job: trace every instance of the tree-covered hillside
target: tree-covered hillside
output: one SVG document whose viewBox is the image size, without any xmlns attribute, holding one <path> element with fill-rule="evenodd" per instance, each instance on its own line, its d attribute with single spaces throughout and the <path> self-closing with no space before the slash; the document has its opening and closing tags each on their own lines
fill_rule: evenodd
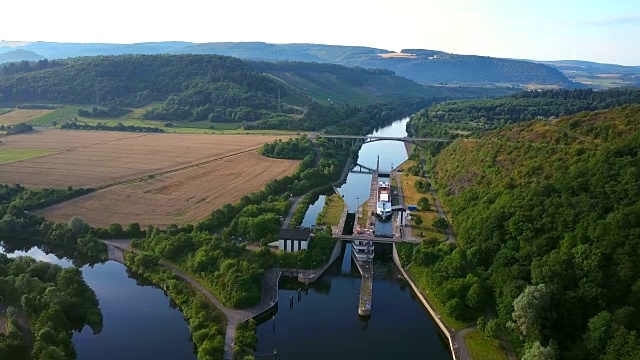
<svg viewBox="0 0 640 360">
<path fill-rule="evenodd" d="M 456 98 L 505 94 L 505 89 L 426 87 L 407 79 L 396 76 L 391 71 L 344 67 L 339 65 L 311 63 L 275 63 L 245 62 L 235 58 L 213 55 L 123 55 L 73 58 L 62 60 L 14 63 L 3 66 L 0 78 L 0 103 L 17 104 L 45 102 L 60 104 L 91 105 L 98 109 L 107 108 L 109 114 L 127 114 L 122 108 L 138 108 L 155 101 L 161 103 L 150 107 L 140 115 L 145 120 L 210 122 L 215 123 L 247 123 L 249 127 L 284 129 L 318 130 L 353 116 L 346 104 L 360 106 L 403 99 L 428 99 L 440 101 Z M 80 111 L 79 116 L 110 118 L 103 112 Z"/>
<path fill-rule="evenodd" d="M 514 340 L 521 354 L 526 353 L 529 359 L 538 359 L 541 352 L 555 355 L 544 359 L 636 359 L 640 351 L 640 154 L 640 104 L 599 112 L 583 113 L 552 121 L 534 121 L 507 127 L 484 135 L 477 139 L 459 139 L 442 151 L 432 162 L 433 176 L 446 206 L 450 209 L 457 236 L 459 248 L 437 243 L 423 243 L 413 254 L 413 266 L 422 266 L 440 298 L 455 317 L 468 320 L 482 307 L 495 308 L 498 316 L 485 331 L 492 336 L 501 328 Z M 469 276 L 479 285 L 469 288 Z"/>
<path fill-rule="evenodd" d="M 612 108 L 617 106 L 640 103 L 640 89 L 628 88 L 624 89 L 613 89 L 601 91 L 594 91 L 590 89 L 565 90 L 526 91 L 499 98 L 467 100 L 456 100 L 438 104 L 422 111 L 413 118 L 412 123 L 418 134 L 425 136 L 453 137 L 468 132 L 482 132 L 498 128 L 507 125 L 539 118 L 550 119 L 574 114 L 584 111 L 592 111 Z"/>
<path fill-rule="evenodd" d="M 526 61 L 478 56 L 453 54 L 433 50 L 413 49 L 403 50 L 400 56 L 391 51 L 360 46 L 341 46 L 317 44 L 272 44 L 260 42 L 228 42 L 195 44 L 186 42 L 167 42 L 128 44 L 89 44 L 37 42 L 20 44 L 20 49 L 33 51 L 50 59 L 84 56 L 134 54 L 214 54 L 254 60 L 271 61 L 296 61 L 330 63 L 353 67 L 380 68 L 391 70 L 397 74 L 425 84 L 439 84 L 445 82 L 451 84 L 514 84 L 520 86 L 527 84 L 538 84 L 555 85 L 569 88 L 583 85 L 570 82 L 560 71 L 550 66 Z M 7 49 L 0 40 L 0 52 Z"/>
</svg>

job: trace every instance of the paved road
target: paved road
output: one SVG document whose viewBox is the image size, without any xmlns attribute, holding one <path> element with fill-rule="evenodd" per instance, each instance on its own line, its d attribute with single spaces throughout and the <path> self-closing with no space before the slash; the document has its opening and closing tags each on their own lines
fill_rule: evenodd
<svg viewBox="0 0 640 360">
<path fill-rule="evenodd" d="M 293 202 L 292 206 L 289 212 L 282 225 L 282 229 L 286 229 L 290 228 L 290 224 L 291 220 L 304 196 L 295 196 L 297 197 L 292 197 L 288 200 Z M 309 193 L 305 194 L 306 195 Z"/>
<path fill-rule="evenodd" d="M 278 281 L 280 273 L 277 269 L 271 269 L 265 272 L 263 278 L 262 297 L 261 301 L 258 305 L 244 309 L 233 309 L 225 306 L 210 292 L 196 280 L 180 269 L 171 264 L 161 260 L 160 265 L 172 271 L 179 277 L 186 281 L 208 298 L 227 318 L 227 324 L 225 336 L 225 346 L 224 359 L 233 359 L 233 352 L 235 332 L 237 325 L 259 314 L 268 310 L 276 304 L 278 292 Z M 103 240 L 108 246 L 108 252 L 111 259 L 120 262 L 123 257 L 117 253 L 124 251 L 137 251 L 130 247 L 131 240 Z M 116 248 L 121 251 L 115 251 Z"/>
</svg>

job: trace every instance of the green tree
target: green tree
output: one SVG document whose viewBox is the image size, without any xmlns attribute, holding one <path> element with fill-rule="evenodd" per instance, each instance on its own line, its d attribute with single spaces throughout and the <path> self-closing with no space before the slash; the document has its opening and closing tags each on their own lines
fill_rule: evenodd
<svg viewBox="0 0 640 360">
<path fill-rule="evenodd" d="M 557 354 L 555 350 L 551 346 L 545 347 L 540 344 L 537 340 L 530 348 L 526 350 L 521 360 L 553 360 L 557 359 Z"/>
<path fill-rule="evenodd" d="M 75 216 L 74 216 L 70 219 L 69 224 L 69 226 L 74 234 L 77 235 L 83 235 L 88 231 L 89 227 L 83 219 L 79 217 Z"/>
<path fill-rule="evenodd" d="M 412 215 L 412 220 L 415 225 L 420 226 L 423 222 L 422 218 L 418 215 L 414 215 L 416 214 Z"/>
<path fill-rule="evenodd" d="M 417 204 L 420 210 L 427 211 L 430 209 L 430 204 L 428 198 L 424 197 L 421 197 L 418 201 L 418 203 Z"/>
<path fill-rule="evenodd" d="M 513 322 L 508 325 L 519 332 L 522 339 L 534 341 L 540 340 L 542 336 L 541 332 L 544 313 L 547 311 L 550 304 L 550 295 L 549 291 L 545 285 L 543 284 L 536 286 L 527 286 L 523 292 L 514 300 L 513 305 L 514 309 L 512 315 Z"/>
<path fill-rule="evenodd" d="M 443 218 L 439 218 L 435 220 L 434 220 L 432 224 L 433 227 L 438 230 L 442 232 L 446 232 L 446 231 L 449 227 L 449 223 Z"/>
</svg>

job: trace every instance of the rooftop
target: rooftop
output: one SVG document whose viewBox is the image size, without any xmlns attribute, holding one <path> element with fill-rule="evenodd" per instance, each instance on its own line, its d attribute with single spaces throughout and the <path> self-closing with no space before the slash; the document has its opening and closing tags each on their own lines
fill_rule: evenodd
<svg viewBox="0 0 640 360">
<path fill-rule="evenodd" d="M 310 235 L 310 229 L 306 228 L 302 228 L 304 229 L 282 229 L 280 230 L 279 239 L 288 240 L 305 240 L 309 239 Z"/>
</svg>

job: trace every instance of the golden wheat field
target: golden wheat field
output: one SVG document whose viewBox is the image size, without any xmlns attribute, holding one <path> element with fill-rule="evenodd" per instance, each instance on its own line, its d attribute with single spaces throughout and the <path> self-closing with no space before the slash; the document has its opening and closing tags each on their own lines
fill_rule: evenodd
<svg viewBox="0 0 640 360">
<path fill-rule="evenodd" d="M 59 188 L 70 186 L 88 188 L 99 188 L 133 180 L 139 180 L 149 176 L 157 176 L 191 166 L 214 161 L 232 155 L 255 150 L 263 144 L 284 136 L 256 135 L 210 135 L 188 134 L 146 134 L 118 132 L 68 131 L 48 130 L 3 137 L 0 150 L 48 150 L 49 154 L 19 161 L 0 164 L 0 183 L 13 184 L 21 184 L 28 187 L 42 188 L 46 187 Z"/>
<path fill-rule="evenodd" d="M 57 222 L 68 222 L 72 216 L 79 216 L 93 226 L 107 226 L 113 223 L 126 224 L 132 222 L 138 222 L 143 225 L 165 226 L 172 223 L 182 224 L 194 222 L 206 216 L 213 210 L 221 207 L 227 203 L 234 203 L 243 196 L 262 189 L 266 183 L 273 179 L 294 173 L 300 161 L 271 159 L 260 156 L 255 150 L 244 153 L 223 158 L 213 162 L 144 181 L 114 186 L 38 211 L 48 219 Z"/>
</svg>

